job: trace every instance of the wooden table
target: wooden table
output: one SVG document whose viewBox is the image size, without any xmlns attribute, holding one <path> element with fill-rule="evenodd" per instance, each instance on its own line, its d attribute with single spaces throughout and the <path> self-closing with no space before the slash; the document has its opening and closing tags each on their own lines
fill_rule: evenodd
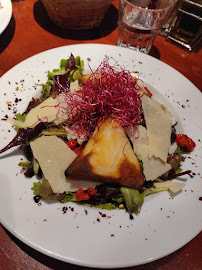
<svg viewBox="0 0 202 270">
<path fill-rule="evenodd" d="M 118 11 L 118 0 L 115 0 L 109 11 L 109 14 L 98 31 L 84 31 L 79 33 L 63 31 L 59 29 L 50 22 L 40 1 L 34 0 L 15 1 L 12 2 L 13 8 L 13 16 L 7 28 L 0 37 L 0 77 L 7 71 L 15 65 L 33 55 L 51 48 L 66 45 L 80 43 L 99 43 L 116 45 L 117 37 L 117 30 L 116 26 Z M 42 270 L 49 269 L 69 269 L 73 270 L 78 269 L 86 269 L 81 267 L 67 264 L 48 257 L 32 249 L 21 242 L 0 226 L 0 269 L 6 270 L 23 269 L 35 270 L 38 269 Z M 174 68 L 180 72 L 196 85 L 200 90 L 202 86 L 202 73 L 200 64 L 202 63 L 202 54 L 201 50 L 190 53 L 168 42 L 162 37 L 158 36 L 154 43 L 153 55 Z M 187 269 L 196 270 L 202 269 L 202 232 L 184 247 L 172 254 L 164 258 L 146 265 L 129 268 L 135 270 L 143 270 L 156 269 L 160 270 Z"/>
</svg>

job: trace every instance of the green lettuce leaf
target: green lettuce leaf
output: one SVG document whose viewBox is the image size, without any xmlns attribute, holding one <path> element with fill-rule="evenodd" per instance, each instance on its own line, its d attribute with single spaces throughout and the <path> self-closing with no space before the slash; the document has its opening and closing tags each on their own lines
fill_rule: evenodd
<svg viewBox="0 0 202 270">
<path fill-rule="evenodd" d="M 77 68 L 76 70 L 72 70 L 70 73 L 69 80 L 71 82 L 73 82 L 83 75 L 84 61 L 80 59 L 80 56 L 76 56 L 78 57 L 75 57 L 75 67 Z"/>
<path fill-rule="evenodd" d="M 48 76 L 47 82 L 46 84 L 42 84 L 42 94 L 41 101 L 43 101 L 49 97 L 50 95 L 51 88 L 53 84 L 53 79 L 55 75 L 63 75 L 67 73 L 66 67 L 67 67 L 69 62 L 69 58 L 67 59 L 61 59 L 60 64 L 60 68 L 58 69 L 53 69 L 52 71 L 48 71 L 48 73 L 47 78 Z M 77 69 L 71 71 L 69 77 L 69 81 L 72 82 L 76 80 L 81 76 L 83 75 L 84 61 L 80 59 L 80 56 L 76 56 L 78 57 L 75 57 L 75 66 Z"/>
<path fill-rule="evenodd" d="M 110 210 L 118 208 L 115 204 L 111 203 L 105 203 L 101 204 L 94 206 L 97 208 Z"/>
<path fill-rule="evenodd" d="M 51 86 L 52 81 L 49 80 L 47 83 L 48 84 L 42 84 L 42 92 L 41 101 L 43 101 L 49 97 L 50 95 L 51 88 L 52 84 Z"/>
<path fill-rule="evenodd" d="M 117 202 L 119 204 L 123 203 L 125 201 L 124 197 L 119 197 L 121 198 L 112 198 L 112 201 Z"/>
<path fill-rule="evenodd" d="M 18 113 L 16 116 L 16 120 L 23 122 L 25 122 L 25 121 L 27 114 L 26 113 L 22 114 Z"/>
<path fill-rule="evenodd" d="M 75 193 L 70 192 L 66 192 L 66 195 L 64 199 L 60 201 L 61 203 L 72 202 L 77 202 L 80 201 L 76 199 L 76 197 Z"/>
<path fill-rule="evenodd" d="M 23 122 L 25 122 L 25 121 L 27 114 L 26 113 L 22 114 L 18 113 L 16 116 L 16 120 Z M 18 131 L 20 127 L 16 125 L 15 126 L 15 130 Z"/>
<path fill-rule="evenodd" d="M 139 191 L 134 189 L 122 187 L 120 190 L 123 195 L 124 196 L 127 209 L 128 210 L 130 214 L 136 213 L 137 214 L 139 213 L 144 202 L 145 196 L 149 195 L 150 194 L 156 193 L 164 191 L 168 191 L 168 188 L 156 188 L 146 189 L 141 193 L 139 193 Z"/>
<path fill-rule="evenodd" d="M 42 184 L 41 182 L 33 182 L 33 187 L 31 189 L 33 190 L 33 194 L 35 195 L 39 195 L 40 193 L 40 191 Z"/>
<path fill-rule="evenodd" d="M 53 69 L 53 71 L 52 72 L 48 71 L 48 80 L 50 80 L 50 83 L 52 81 L 55 75 L 63 75 L 68 71 L 64 68 L 66 67 L 62 67 L 59 69 Z"/>
<path fill-rule="evenodd" d="M 182 168 L 178 168 L 175 172 L 175 174 L 177 174 L 181 172 L 182 172 Z"/>
<path fill-rule="evenodd" d="M 135 213 L 137 213 L 136 214 L 140 212 L 142 204 L 143 204 L 145 195 L 143 193 L 141 194 L 140 195 L 139 191 L 134 189 L 122 187 L 120 190 L 123 195 L 125 199 L 126 206 L 130 214 Z"/>
<path fill-rule="evenodd" d="M 180 146 L 177 146 L 177 148 L 174 153 L 178 153 L 181 154 L 181 151 Z"/>
</svg>

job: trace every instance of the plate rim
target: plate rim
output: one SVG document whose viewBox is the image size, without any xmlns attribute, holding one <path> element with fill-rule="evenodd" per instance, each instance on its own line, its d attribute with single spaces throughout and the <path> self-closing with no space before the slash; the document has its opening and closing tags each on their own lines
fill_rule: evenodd
<svg viewBox="0 0 202 270">
<path fill-rule="evenodd" d="M 34 54 L 21 61 L 5 72 L 0 78 L 0 79 L 9 72 L 18 66 L 30 59 L 38 56 L 41 54 L 49 52 L 67 47 L 67 48 L 72 47 L 86 47 L 92 46 L 109 47 L 120 48 L 120 50 L 131 50 L 136 54 L 142 55 L 144 57 L 142 58 L 147 57 L 157 63 L 161 63 L 165 67 L 171 70 L 176 73 L 188 82 L 192 84 L 192 86 L 198 90 L 200 92 L 199 88 L 190 80 L 184 75 L 173 67 L 166 63 L 158 59 L 153 56 L 146 54 L 142 52 L 134 51 L 131 49 L 123 47 L 118 47 L 117 45 L 98 43 L 82 43 L 78 44 L 78 43 L 76 44 L 64 45 L 48 49 Z M 8 0 L 10 1 L 12 0 Z"/>
</svg>

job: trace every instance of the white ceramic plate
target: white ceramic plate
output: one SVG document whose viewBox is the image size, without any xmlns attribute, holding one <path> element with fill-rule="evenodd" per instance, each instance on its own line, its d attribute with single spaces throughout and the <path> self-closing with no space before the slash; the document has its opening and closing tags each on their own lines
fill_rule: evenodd
<svg viewBox="0 0 202 270">
<path fill-rule="evenodd" d="M 5 30 L 10 21 L 12 14 L 12 5 L 11 0 L 0 0 L 0 34 Z"/>
<path fill-rule="evenodd" d="M 191 137 L 197 144 L 196 149 L 188 155 L 183 166 L 184 170 L 190 169 L 196 174 L 194 178 L 182 176 L 180 181 L 186 182 L 186 186 L 181 193 L 173 197 L 167 192 L 151 195 L 147 197 L 139 215 L 134 216 L 134 220 L 130 220 L 128 214 L 123 210 L 106 211 L 82 206 L 71 203 L 64 205 L 54 202 L 42 202 L 40 206 L 34 202 L 31 187 L 34 179 L 25 179 L 17 164 L 22 157 L 18 150 L 11 150 L 4 154 L 0 158 L 0 221 L 9 231 L 22 241 L 33 248 L 49 256 L 74 264 L 93 267 L 112 268 L 132 266 L 147 263 L 172 253 L 187 243 L 201 231 L 202 225 L 202 203 L 199 199 L 202 195 L 202 190 L 200 170 L 202 163 L 201 149 L 202 145 L 200 139 L 202 128 L 200 119 L 202 114 L 202 102 L 201 93 L 194 85 L 178 72 L 165 64 L 149 56 L 126 49 L 114 46 L 91 44 L 66 46 L 43 52 L 30 58 L 14 67 L 0 79 L 0 97 L 1 119 L 6 114 L 12 117 L 13 105 L 9 111 L 7 101 L 15 104 L 16 97 L 23 100 L 17 103 L 18 112 L 23 112 L 32 96 L 39 94 L 41 88 L 39 84 L 46 81 L 47 70 L 51 70 L 59 66 L 60 59 L 67 58 L 72 52 L 75 56 L 80 55 L 86 62 L 85 68 L 88 73 L 87 57 L 91 59 L 90 64 L 94 70 L 107 54 L 110 58 L 110 62 L 114 59 L 124 67 L 133 71 L 140 71 L 140 76 L 158 99 L 167 106 L 179 123 L 177 128 L 177 132 L 183 132 Z M 16 134 L 7 122 L 1 120 L 0 125 L 1 138 L 0 147 L 5 146 Z M 62 210 L 63 206 L 72 207 L 64 215 Z M 101 213 L 107 215 L 102 217 Z"/>
</svg>

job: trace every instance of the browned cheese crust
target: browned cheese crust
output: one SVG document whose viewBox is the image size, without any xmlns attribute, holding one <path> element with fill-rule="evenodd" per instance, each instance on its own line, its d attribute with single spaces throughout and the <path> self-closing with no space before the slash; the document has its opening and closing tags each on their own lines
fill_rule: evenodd
<svg viewBox="0 0 202 270">
<path fill-rule="evenodd" d="M 145 178 L 141 168 L 138 160 L 134 153 L 132 148 L 125 133 L 125 132 L 118 122 L 109 118 L 106 120 L 101 122 L 95 131 L 93 135 L 83 150 L 67 169 L 65 173 L 75 180 L 81 179 L 85 180 L 94 181 L 105 183 L 111 183 L 116 184 L 127 187 L 138 189 L 143 185 Z"/>
</svg>

